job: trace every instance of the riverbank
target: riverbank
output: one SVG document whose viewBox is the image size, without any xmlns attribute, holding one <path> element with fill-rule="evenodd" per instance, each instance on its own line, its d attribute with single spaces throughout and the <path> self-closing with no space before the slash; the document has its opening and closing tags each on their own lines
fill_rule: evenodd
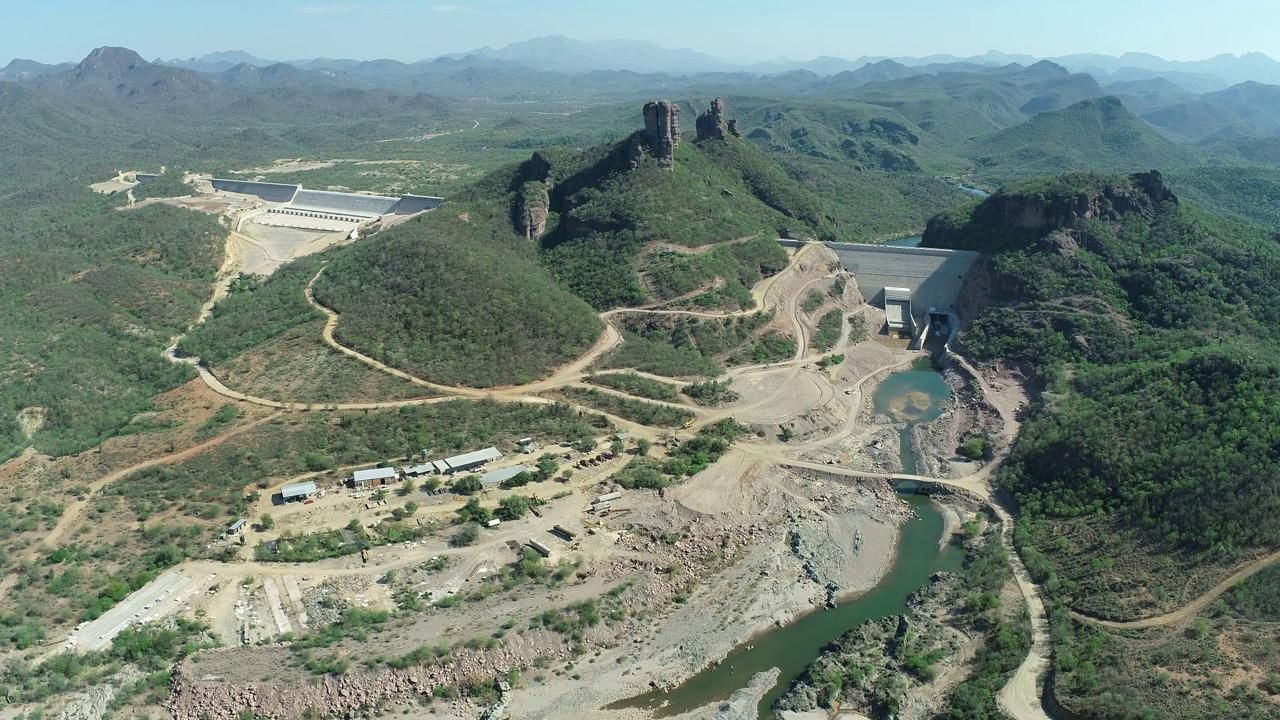
<svg viewBox="0 0 1280 720">
<path fill-rule="evenodd" d="M 774 467 L 739 469 L 729 462 L 723 472 L 740 476 L 743 487 L 721 491 L 719 520 L 731 519 L 742 510 L 724 497 L 744 491 L 760 500 L 754 508 L 747 508 L 762 531 L 732 565 L 701 583 L 685 600 L 654 620 L 652 631 L 576 665 L 573 675 L 518 691 L 515 702 L 522 718 L 561 718 L 564 707 L 599 709 L 660 688 L 671 688 L 709 668 L 719 668 L 727 656 L 769 632 L 822 610 L 828 597 L 827 582 L 838 582 L 844 594 L 861 594 L 876 586 L 892 566 L 902 524 L 911 516 L 911 509 L 886 481 L 859 482 L 818 473 L 799 474 Z M 715 706 L 748 683 L 750 672 L 740 680 L 726 679 L 718 699 L 708 707 L 699 705 L 676 717 L 707 717 L 715 713 Z M 687 503 L 704 509 L 714 500 L 701 491 L 676 492 L 677 507 L 689 510 Z M 606 716 L 623 720 L 654 717 L 651 708 L 612 706 Z M 726 476 L 699 485 L 709 488 L 732 484 Z"/>
</svg>

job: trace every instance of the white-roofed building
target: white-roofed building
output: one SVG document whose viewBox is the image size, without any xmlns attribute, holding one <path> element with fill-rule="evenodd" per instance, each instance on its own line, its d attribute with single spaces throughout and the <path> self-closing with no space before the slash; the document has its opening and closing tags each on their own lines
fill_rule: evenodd
<svg viewBox="0 0 1280 720">
<path fill-rule="evenodd" d="M 490 462 L 500 459 L 503 455 L 494 447 L 491 447 L 447 458 L 444 461 L 450 473 L 473 470 L 481 467 Z"/>
<path fill-rule="evenodd" d="M 515 466 L 493 470 L 481 476 L 480 481 L 484 487 L 492 487 L 500 485 L 504 482 L 522 473 L 530 472 L 529 468 L 524 465 L 517 465 Z"/>
<path fill-rule="evenodd" d="M 398 469 L 393 467 L 375 468 L 355 471 L 353 475 L 353 486 L 359 488 L 378 487 L 399 481 L 400 473 Z"/>
<path fill-rule="evenodd" d="M 317 492 L 317 484 L 313 481 L 305 481 L 305 482 L 288 485 L 283 487 L 280 494 L 284 502 L 289 502 L 302 501 L 309 498 Z"/>
</svg>

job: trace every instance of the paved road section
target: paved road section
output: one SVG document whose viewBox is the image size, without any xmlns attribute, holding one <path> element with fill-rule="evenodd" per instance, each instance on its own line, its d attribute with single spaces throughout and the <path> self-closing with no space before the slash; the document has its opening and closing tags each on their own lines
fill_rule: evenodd
<svg viewBox="0 0 1280 720">
<path fill-rule="evenodd" d="M 186 596 L 185 592 L 194 582 L 191 577 L 174 571 L 168 571 L 132 594 L 103 615 L 83 626 L 69 637 L 68 646 L 82 652 L 101 650 L 110 646 L 114 638 L 129 626 L 161 617 L 177 609 Z"/>
</svg>

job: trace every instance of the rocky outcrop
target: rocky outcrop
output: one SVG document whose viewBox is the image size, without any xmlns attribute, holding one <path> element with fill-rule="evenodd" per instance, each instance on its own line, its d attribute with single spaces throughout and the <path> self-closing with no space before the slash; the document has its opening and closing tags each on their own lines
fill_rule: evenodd
<svg viewBox="0 0 1280 720">
<path fill-rule="evenodd" d="M 413 702 L 432 693 L 433 688 L 444 686 L 460 687 L 472 678 L 504 677 L 510 669 L 528 667 L 539 659 L 562 662 L 576 658 L 574 644 L 562 636 L 545 631 L 531 631 L 509 640 L 504 647 L 491 650 L 456 650 L 448 663 L 412 666 L 402 669 L 389 668 L 352 670 L 340 675 L 332 674 L 302 682 L 273 681 L 241 682 L 204 678 L 192 666 L 191 657 L 173 670 L 169 699 L 164 703 L 174 720 L 237 720 L 248 710 L 258 717 L 273 720 L 300 720 L 307 717 L 339 718 L 395 703 Z M 614 641 L 612 630 L 599 626 L 586 631 L 585 642 L 597 644 L 602 640 Z M 228 648 L 208 652 L 223 654 L 244 650 Z"/>
<path fill-rule="evenodd" d="M 1059 185 L 1032 192 L 1001 192 L 991 196 L 974 209 L 968 219 L 944 214 L 930 220 L 924 234 L 923 246 L 983 250 L 996 250 L 1001 245 L 1033 243 L 1060 229 L 1077 229 L 1083 221 L 1098 220 L 1109 223 L 1121 223 L 1126 216 L 1137 215 L 1148 221 L 1154 219 L 1161 205 L 1178 202 L 1178 198 L 1169 188 L 1158 171 L 1152 170 L 1117 181 L 1100 183 L 1089 177 L 1065 176 Z M 1072 248 L 1058 241 L 1050 250 L 1071 253 Z M 999 238 L 1003 241 L 993 244 L 992 238 Z M 1077 243 L 1084 240 L 1076 235 Z"/>
<path fill-rule="evenodd" d="M 722 98 L 717 97 L 712 102 L 708 110 L 698 116 L 696 120 L 696 135 L 698 141 L 713 140 L 725 140 L 739 135 L 737 130 L 735 121 L 727 119 L 725 115 L 726 105 Z"/>
<path fill-rule="evenodd" d="M 674 164 L 674 153 L 680 142 L 679 105 L 668 100 L 647 102 L 643 109 L 645 129 L 644 140 L 646 146 L 661 166 L 670 169 Z"/>
<path fill-rule="evenodd" d="M 548 159 L 540 153 L 536 152 L 521 166 L 520 175 L 521 183 L 517 193 L 517 197 L 513 213 L 516 230 L 530 240 L 538 240 L 545 234 L 547 222 L 550 215 L 550 193 L 552 185 L 551 165 Z"/>
<path fill-rule="evenodd" d="M 519 191 L 515 210 L 517 231 L 524 235 L 528 240 L 538 241 L 545 233 L 550 211 L 550 188 L 546 182 L 524 182 Z"/>
</svg>

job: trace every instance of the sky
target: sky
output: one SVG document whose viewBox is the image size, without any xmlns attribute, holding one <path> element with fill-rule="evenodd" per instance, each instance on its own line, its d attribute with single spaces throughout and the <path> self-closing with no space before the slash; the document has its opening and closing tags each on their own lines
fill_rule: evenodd
<svg viewBox="0 0 1280 720">
<path fill-rule="evenodd" d="M 1263 52 L 1280 59 L 1280 0 L 911 0 L 907 3 L 873 0 L 437 0 L 0 0 L 0 64 L 15 56 L 46 62 L 78 60 L 95 47 L 112 44 L 132 48 L 148 59 L 193 57 L 220 50 L 244 50 L 265 59 L 284 60 L 318 57 L 414 61 L 486 46 L 496 47 L 542 35 L 563 35 L 586 41 L 623 38 L 652 41 L 667 47 L 687 47 L 729 60 L 809 59 L 821 55 L 855 58 L 864 55 L 979 54 L 991 49 L 1047 57 L 1088 51 L 1115 55 L 1125 51 L 1149 52 L 1173 60 L 1200 59 L 1222 53 Z"/>
</svg>

